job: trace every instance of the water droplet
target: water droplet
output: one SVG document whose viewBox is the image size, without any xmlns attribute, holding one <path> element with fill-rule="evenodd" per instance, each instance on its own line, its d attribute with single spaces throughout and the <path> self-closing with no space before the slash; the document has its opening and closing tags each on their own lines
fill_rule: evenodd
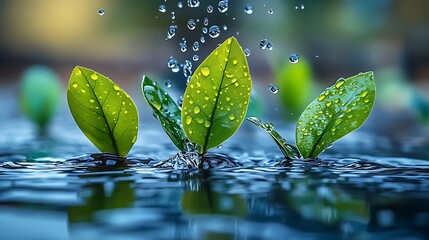
<svg viewBox="0 0 429 240">
<path fill-rule="evenodd" d="M 188 7 L 195 8 L 195 7 L 199 7 L 200 3 L 200 1 L 198 0 L 187 0 L 187 3 Z"/>
<path fill-rule="evenodd" d="M 364 102 L 367 103 L 371 100 L 368 99 L 365 99 Z"/>
<path fill-rule="evenodd" d="M 189 19 L 187 23 L 187 26 L 189 30 L 194 30 L 196 26 L 196 23 L 194 19 Z"/>
<path fill-rule="evenodd" d="M 194 112 L 194 114 L 196 114 L 200 113 L 201 110 L 199 106 L 195 106 L 193 110 Z"/>
<path fill-rule="evenodd" d="M 233 65 L 236 65 L 238 62 L 238 60 L 234 59 L 233 61 Z"/>
<path fill-rule="evenodd" d="M 169 27 L 167 33 L 167 39 L 171 39 L 175 36 L 176 32 L 176 28 L 178 27 L 172 25 L 170 26 Z"/>
<path fill-rule="evenodd" d="M 177 8 L 182 8 L 183 6 L 183 4 L 180 0 L 177 5 L 179 7 Z"/>
<path fill-rule="evenodd" d="M 175 12 L 173 10 L 171 13 L 171 19 L 174 20 L 175 18 Z"/>
<path fill-rule="evenodd" d="M 340 78 L 336 81 L 335 88 L 338 88 L 342 86 L 345 82 L 344 78 Z"/>
<path fill-rule="evenodd" d="M 362 92 L 360 96 L 362 97 L 366 97 L 368 93 L 368 91 L 363 91 L 365 92 Z"/>
<path fill-rule="evenodd" d="M 96 73 L 92 73 L 91 76 L 90 76 L 92 80 L 97 80 L 98 79 L 98 75 Z"/>
<path fill-rule="evenodd" d="M 253 13 L 253 6 L 249 4 L 245 6 L 244 11 L 245 13 L 250 15 L 251 14 Z"/>
<path fill-rule="evenodd" d="M 206 16 L 203 21 L 204 26 L 208 26 L 209 22 L 208 18 Z"/>
<path fill-rule="evenodd" d="M 187 116 L 185 120 L 185 122 L 188 126 L 189 125 L 192 123 L 192 117 L 191 116 Z"/>
<path fill-rule="evenodd" d="M 194 55 L 192 59 L 194 60 L 192 61 L 199 61 L 199 56 L 198 55 Z"/>
<path fill-rule="evenodd" d="M 259 45 L 261 49 L 264 49 L 262 50 L 266 49 L 268 42 L 268 40 L 267 39 L 263 39 L 261 40 Z"/>
<path fill-rule="evenodd" d="M 305 7 L 304 4 L 302 4 L 295 6 L 295 8 L 296 10 L 301 9 L 299 10 L 304 10 Z"/>
<path fill-rule="evenodd" d="M 228 120 L 234 121 L 235 119 L 235 115 L 231 113 L 231 115 L 230 113 L 228 118 L 230 119 Z"/>
<path fill-rule="evenodd" d="M 266 130 L 270 132 L 274 130 L 274 125 L 271 123 L 265 123 L 264 126 Z"/>
<path fill-rule="evenodd" d="M 298 63 L 299 59 L 299 55 L 297 54 L 291 54 L 289 57 L 289 62 L 294 64 Z"/>
<path fill-rule="evenodd" d="M 267 49 L 269 50 L 273 50 L 273 44 L 270 42 L 268 42 L 266 46 Z"/>
<path fill-rule="evenodd" d="M 92 103 L 96 102 L 95 101 L 95 100 L 91 98 L 89 101 Z"/>
<path fill-rule="evenodd" d="M 120 89 L 120 87 L 116 85 L 114 85 L 114 89 L 117 91 L 121 90 Z"/>
<path fill-rule="evenodd" d="M 210 71 L 209 67 L 202 67 L 201 70 L 202 75 L 207 77 L 208 76 L 210 75 Z"/>
<path fill-rule="evenodd" d="M 252 51 L 248 48 L 247 48 L 245 49 L 244 50 L 245 56 L 250 56 L 251 52 Z"/>
<path fill-rule="evenodd" d="M 166 12 L 166 8 L 165 5 L 160 5 L 159 8 L 159 12 L 163 13 Z"/>
<path fill-rule="evenodd" d="M 323 94 L 322 94 L 318 97 L 318 101 L 323 101 L 324 100 L 326 96 Z"/>
<path fill-rule="evenodd" d="M 218 145 L 216 148 L 220 149 L 224 146 L 221 145 Z"/>
<path fill-rule="evenodd" d="M 205 43 L 205 37 L 203 36 L 200 37 L 200 42 L 203 43 Z"/>
<path fill-rule="evenodd" d="M 166 80 L 164 84 L 166 86 L 164 87 L 171 88 L 172 86 L 172 84 L 170 80 Z"/>
<path fill-rule="evenodd" d="M 224 13 L 228 10 L 228 0 L 221 0 L 223 1 L 219 1 L 218 6 L 218 8 L 219 12 Z"/>
<path fill-rule="evenodd" d="M 105 15 L 105 10 L 101 8 L 101 9 L 98 10 L 98 14 L 101 16 Z"/>
<path fill-rule="evenodd" d="M 217 38 L 220 34 L 220 28 L 216 25 L 214 25 L 210 27 L 209 32 L 209 36 L 212 38 Z"/>
<path fill-rule="evenodd" d="M 132 143 L 135 143 L 137 138 L 137 136 L 134 136 L 132 140 Z"/>
<path fill-rule="evenodd" d="M 192 47 L 193 51 L 198 51 L 199 49 L 199 43 L 200 42 L 196 41 L 194 42 Z"/>
<path fill-rule="evenodd" d="M 334 143 L 331 143 L 327 145 L 326 148 L 327 149 L 332 148 L 333 144 Z"/>
<path fill-rule="evenodd" d="M 183 102 L 183 96 L 179 96 L 177 102 L 178 105 L 181 109 Z"/>
<path fill-rule="evenodd" d="M 204 123 L 204 125 L 207 129 L 208 128 L 211 126 L 210 120 L 209 122 L 207 118 Z"/>
<path fill-rule="evenodd" d="M 212 13 L 214 8 L 213 7 L 212 5 L 208 5 L 207 8 L 207 13 Z"/>
<path fill-rule="evenodd" d="M 329 107 L 333 104 L 330 102 L 326 102 L 325 106 L 326 104 L 326 107 Z"/>
<path fill-rule="evenodd" d="M 208 32 L 208 31 L 207 27 L 203 27 L 202 30 L 203 34 L 207 34 Z"/>
<path fill-rule="evenodd" d="M 272 8 L 268 9 L 268 14 L 272 15 L 274 12 Z"/>
<path fill-rule="evenodd" d="M 228 28 L 227 25 L 223 25 L 222 29 L 225 31 L 227 31 Z"/>
<path fill-rule="evenodd" d="M 273 94 L 277 94 L 279 91 L 279 87 L 276 85 L 270 84 L 268 88 L 269 88 L 269 91 Z"/>
</svg>

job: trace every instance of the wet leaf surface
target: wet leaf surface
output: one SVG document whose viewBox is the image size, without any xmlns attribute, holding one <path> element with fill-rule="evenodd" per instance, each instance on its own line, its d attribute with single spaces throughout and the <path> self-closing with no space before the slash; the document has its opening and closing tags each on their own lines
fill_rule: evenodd
<svg viewBox="0 0 429 240">
<path fill-rule="evenodd" d="M 178 149 L 182 151 L 186 151 L 186 144 L 188 140 L 181 126 L 181 111 L 174 100 L 170 96 L 170 95 L 148 77 L 144 75 L 142 83 L 142 92 L 144 97 L 146 101 L 153 111 L 156 117 L 160 122 L 164 130 Z"/>
<path fill-rule="evenodd" d="M 345 79 L 341 78 L 332 86 L 328 88 L 317 97 L 304 111 L 297 122 L 296 131 L 296 141 L 298 149 L 304 158 L 315 158 L 327 148 L 340 138 L 360 127 L 368 117 L 374 104 L 375 98 L 375 86 L 374 77 L 372 72 L 367 72 Z"/>
<path fill-rule="evenodd" d="M 70 110 L 78 126 L 87 137 L 100 151 L 112 153 L 121 156 L 126 156 L 137 139 L 138 123 L 138 118 L 136 106 L 128 94 L 112 81 L 108 78 L 90 69 L 80 67 L 76 67 L 71 74 L 67 94 L 67 98 Z"/>
<path fill-rule="evenodd" d="M 219 145 L 233 135 L 243 121 L 248 107 L 251 89 L 251 79 L 247 61 L 243 51 L 236 39 L 233 37 L 228 39 L 212 52 L 201 64 L 196 70 L 192 77 L 184 95 L 182 114 L 182 121 L 184 130 L 191 142 L 198 144 L 202 146 L 202 153 L 204 153 L 209 149 Z"/>
</svg>

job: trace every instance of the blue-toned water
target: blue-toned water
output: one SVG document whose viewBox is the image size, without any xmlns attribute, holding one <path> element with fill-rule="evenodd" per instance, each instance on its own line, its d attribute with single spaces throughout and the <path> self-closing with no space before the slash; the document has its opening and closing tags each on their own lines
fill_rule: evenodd
<svg viewBox="0 0 429 240">
<path fill-rule="evenodd" d="M 318 161 L 285 163 L 280 166 L 276 164 L 282 160 L 281 153 L 263 132 L 245 123 L 240 131 L 221 148 L 213 150 L 210 160 L 229 158 L 242 165 L 237 167 L 219 166 L 211 169 L 190 171 L 154 168 L 153 165 L 175 154 L 176 150 L 154 120 L 146 118 L 146 123 L 142 123 L 139 138 L 129 157 L 128 165 L 117 164 L 114 158 L 107 157 L 102 161 L 94 161 L 97 152 L 78 130 L 67 113 L 55 120 L 47 137 L 38 137 L 32 125 L 18 115 L 11 115 L 1 123 L 0 130 L 0 235 L 2 240 L 37 239 L 202 239 L 427 239 L 429 235 L 429 169 L 427 139 L 405 145 L 363 130 L 355 133 L 341 141 L 322 155 L 322 160 Z M 278 130 L 286 136 L 292 136 L 292 126 L 285 125 Z"/>
</svg>

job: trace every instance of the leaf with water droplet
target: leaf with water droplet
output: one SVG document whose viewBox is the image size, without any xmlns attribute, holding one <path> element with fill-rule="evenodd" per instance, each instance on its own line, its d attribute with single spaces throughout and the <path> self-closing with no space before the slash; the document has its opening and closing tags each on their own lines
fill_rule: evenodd
<svg viewBox="0 0 429 240">
<path fill-rule="evenodd" d="M 67 94 L 68 104 L 71 112 L 77 124 L 82 131 L 88 138 L 100 151 L 112 153 L 121 156 L 126 156 L 137 139 L 138 125 L 138 116 L 136 107 L 130 96 L 111 80 L 103 75 L 85 67 L 76 66 L 71 74 Z"/>
<path fill-rule="evenodd" d="M 273 125 L 270 123 L 263 123 L 259 118 L 253 117 L 249 117 L 245 119 L 257 126 L 261 129 L 267 132 L 273 139 L 280 149 L 284 155 L 286 157 L 290 159 L 296 159 L 301 157 L 299 152 L 295 146 L 290 144 L 287 144 L 285 139 L 276 131 L 274 129 Z"/>
<path fill-rule="evenodd" d="M 235 133 L 243 121 L 248 107 L 252 83 L 249 71 L 247 60 L 241 47 L 235 38 L 231 37 L 214 50 L 201 64 L 195 71 L 185 92 L 182 110 L 182 121 L 184 130 L 190 141 L 202 146 L 202 154 L 208 150 L 221 144 Z M 194 112 L 195 105 L 199 107 L 200 111 Z M 200 118 L 204 119 L 204 121 L 196 121 Z"/>
<path fill-rule="evenodd" d="M 178 106 L 168 93 L 166 92 L 159 86 L 147 76 L 143 76 L 142 85 L 142 92 L 145 99 L 148 104 L 152 109 L 156 117 L 160 122 L 164 130 L 179 150 L 184 151 L 187 149 L 186 144 L 188 140 L 181 126 L 181 112 Z"/>
<path fill-rule="evenodd" d="M 296 129 L 296 141 L 298 149 L 304 158 L 315 158 L 321 153 L 330 145 L 342 137 L 360 127 L 368 117 L 374 104 L 375 98 L 375 85 L 373 72 L 367 72 L 345 79 L 340 78 L 334 85 L 328 88 L 317 97 L 304 111 L 300 117 Z"/>
<path fill-rule="evenodd" d="M 61 93 L 61 85 L 58 76 L 49 68 L 42 66 L 32 66 L 23 73 L 20 86 L 20 104 L 23 112 L 26 116 L 40 127 L 42 132 L 52 118 L 57 109 Z"/>
</svg>

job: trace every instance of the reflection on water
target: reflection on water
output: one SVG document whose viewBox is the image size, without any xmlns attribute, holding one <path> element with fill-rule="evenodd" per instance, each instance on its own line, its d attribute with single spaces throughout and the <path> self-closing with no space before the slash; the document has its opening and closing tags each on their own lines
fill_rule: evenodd
<svg viewBox="0 0 429 240">
<path fill-rule="evenodd" d="M 201 171 L 179 170 L 151 167 L 176 153 L 167 137 L 163 138 L 158 130 L 146 131 L 142 141 L 137 143 L 126 165 L 121 164 L 112 156 L 85 153 L 97 151 L 65 121 L 53 126 L 55 131 L 63 134 L 40 139 L 22 134 L 13 134 L 13 131 L 31 132 L 25 122 L 15 121 L 22 127 L 17 130 L 2 124 L 0 142 L 0 239 L 80 239 L 206 239 L 426 239 L 429 234 L 429 165 L 427 147 L 408 145 L 406 153 L 375 136 L 361 134 L 343 141 L 323 155 L 323 161 L 302 162 L 298 161 L 276 165 L 281 159 L 281 154 L 273 144 L 259 136 L 259 131 L 253 132 L 245 130 L 226 143 L 222 149 L 215 149 L 208 159 L 207 169 Z M 227 153 L 228 159 L 217 153 Z M 221 158 L 229 161 L 220 163 Z"/>
</svg>

